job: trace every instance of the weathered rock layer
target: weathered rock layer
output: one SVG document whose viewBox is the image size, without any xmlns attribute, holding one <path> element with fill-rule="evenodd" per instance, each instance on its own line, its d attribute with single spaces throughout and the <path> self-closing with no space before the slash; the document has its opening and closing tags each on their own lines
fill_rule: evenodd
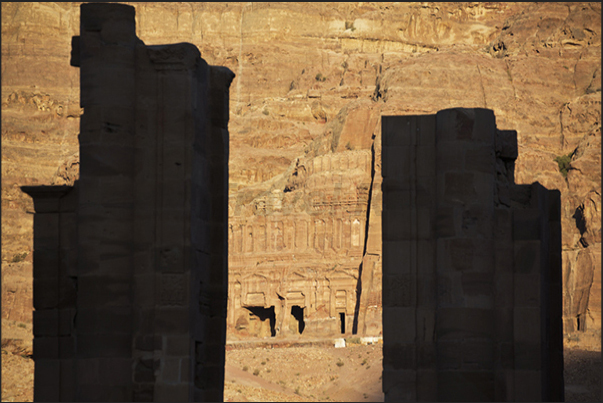
<svg viewBox="0 0 603 403">
<path fill-rule="evenodd" d="M 499 128 L 518 131 L 519 154 L 515 169 L 515 183 L 540 182 L 544 187 L 561 190 L 562 210 L 565 332 L 588 343 L 588 335 L 600 336 L 601 220 L 600 150 L 601 134 L 601 7 L 599 3 L 136 3 L 137 35 L 148 44 L 192 42 L 210 64 L 227 66 L 238 75 L 231 86 L 230 231 L 230 307 L 231 335 L 264 334 L 272 329 L 252 309 L 259 287 L 264 291 L 263 308 L 283 311 L 280 324 L 295 333 L 301 329 L 293 305 L 304 311 L 307 331 L 339 331 L 343 318 L 345 331 L 379 333 L 380 310 L 380 146 L 373 141 L 379 135 L 381 115 L 433 113 L 449 107 L 483 107 L 494 110 Z M 2 3 L 2 176 L 3 272 L 32 251 L 30 202 L 17 185 L 70 183 L 78 176 L 79 72 L 69 66 L 70 38 L 78 33 L 79 3 Z M 244 325 L 251 318 L 265 325 Z M 565 166 L 555 158 L 569 155 Z"/>
</svg>

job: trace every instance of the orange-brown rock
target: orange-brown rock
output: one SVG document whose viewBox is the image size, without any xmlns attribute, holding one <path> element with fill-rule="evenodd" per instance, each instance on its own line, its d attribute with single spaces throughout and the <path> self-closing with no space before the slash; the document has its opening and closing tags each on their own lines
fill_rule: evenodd
<svg viewBox="0 0 603 403">
<path fill-rule="evenodd" d="M 191 41 L 210 64 L 227 66 L 238 75 L 231 86 L 230 202 L 232 237 L 230 260 L 232 286 L 243 277 L 255 275 L 267 278 L 241 281 L 241 291 L 266 284 L 267 308 L 279 304 L 278 290 L 301 291 L 307 299 L 307 323 L 338 322 L 342 308 L 327 309 L 327 295 L 337 300 L 338 290 L 325 285 L 329 278 L 346 277 L 346 312 L 366 307 L 366 323 L 358 331 L 377 332 L 380 285 L 380 150 L 377 142 L 381 115 L 433 113 L 449 107 L 483 107 L 495 110 L 498 128 L 518 131 L 519 153 L 515 169 L 515 183 L 537 182 L 562 194 L 563 251 L 566 333 L 578 328 L 592 335 L 600 331 L 600 252 L 601 192 L 600 178 L 601 100 L 601 3 L 132 3 L 137 9 L 137 35 L 149 45 Z M 78 32 L 79 3 L 2 3 L 2 175 L 3 267 L 9 267 L 14 256 L 31 250 L 31 205 L 16 185 L 61 183 L 73 180 L 77 171 L 77 134 L 79 122 L 79 72 L 69 65 L 70 38 Z M 301 255 L 292 243 L 306 222 L 306 247 Z M 555 157 L 572 154 L 567 178 L 560 172 Z M 249 225 L 254 229 L 254 250 L 245 250 L 245 239 Z M 299 274 L 304 290 L 292 289 Z M 359 245 L 352 246 L 352 230 L 357 231 Z M 369 161 L 350 165 L 351 156 Z M 367 278 L 357 291 L 357 278 Z M 264 233 L 264 240 L 255 241 L 255 235 Z M 351 228 L 356 219 L 360 230 Z"/>
</svg>

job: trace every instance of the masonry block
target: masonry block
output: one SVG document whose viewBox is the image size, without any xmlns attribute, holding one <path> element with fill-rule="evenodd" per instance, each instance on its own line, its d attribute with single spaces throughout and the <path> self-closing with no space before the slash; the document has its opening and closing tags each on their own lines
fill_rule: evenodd
<svg viewBox="0 0 603 403">
<path fill-rule="evenodd" d="M 494 401 L 494 374 L 489 371 L 440 371 L 438 375 L 438 401 L 466 402 L 471 401 Z"/>
<path fill-rule="evenodd" d="M 114 279 L 107 278 L 103 276 L 79 276 L 78 281 L 78 305 L 83 308 L 88 307 L 95 307 L 99 306 L 107 308 L 128 305 L 131 303 L 131 292 L 130 285 L 124 280 L 118 278 Z M 112 295 L 110 299 L 104 298 L 108 295 Z M 123 275 L 124 273 L 114 273 Z"/>
<path fill-rule="evenodd" d="M 144 383 L 136 383 L 134 387 L 133 394 L 133 401 L 140 402 L 150 402 L 154 401 L 154 384 L 149 382 Z"/>
<path fill-rule="evenodd" d="M 433 369 L 421 369 L 417 371 L 416 391 L 417 397 L 417 401 L 436 401 L 437 399 L 438 382 L 437 377 L 437 371 Z"/>
<path fill-rule="evenodd" d="M 502 342 L 497 344 L 495 348 L 495 352 L 496 366 L 498 369 L 511 370 L 515 368 L 515 360 L 514 343 L 508 342 Z"/>
<path fill-rule="evenodd" d="M 155 382 L 155 376 L 153 364 L 153 359 L 138 359 L 134 364 L 133 374 L 134 380 L 138 385 L 144 385 L 145 383 L 152 384 Z M 143 395 L 147 395 L 148 391 L 141 391 L 140 393 Z"/>
<path fill-rule="evenodd" d="M 186 357 L 190 355 L 192 347 L 192 341 L 189 335 L 170 335 L 166 340 L 166 346 L 165 353 L 170 356 Z"/>
<path fill-rule="evenodd" d="M 416 299 L 415 280 L 414 276 L 401 274 L 401 275 L 390 277 L 390 281 L 382 286 L 383 299 L 384 303 L 391 307 L 408 307 L 414 304 Z"/>
<path fill-rule="evenodd" d="M 445 242 L 446 250 L 441 252 L 448 254 L 448 259 L 453 268 L 458 271 L 467 271 L 472 270 L 474 266 L 473 262 L 474 256 L 477 252 L 474 239 L 468 238 L 454 238 Z"/>
<path fill-rule="evenodd" d="M 475 118 L 473 128 L 472 139 L 477 142 L 484 142 L 494 149 L 494 145 L 496 133 L 496 128 L 494 112 L 490 109 L 478 108 L 474 108 L 474 114 Z"/>
<path fill-rule="evenodd" d="M 77 335 L 77 349 L 76 353 L 78 357 L 85 358 L 91 358 L 95 357 L 104 358 L 115 358 L 124 357 L 131 349 L 132 342 L 131 337 L 128 333 L 115 334 L 99 333 L 85 333 Z"/>
<path fill-rule="evenodd" d="M 383 206 L 388 210 L 392 210 L 407 209 L 411 202 L 411 193 L 406 190 L 400 190 L 396 189 L 388 192 L 384 195 Z"/>
<path fill-rule="evenodd" d="M 444 174 L 444 184 L 443 193 L 444 201 L 453 202 L 470 203 L 476 198 L 478 194 L 476 189 L 475 174 L 468 172 L 448 172 Z"/>
<path fill-rule="evenodd" d="M 496 133 L 495 140 L 496 152 L 497 156 L 501 158 L 515 160 L 518 156 L 517 132 L 513 130 L 497 130 Z"/>
<path fill-rule="evenodd" d="M 473 203 L 463 207 L 461 215 L 461 228 L 463 236 L 479 238 L 491 238 L 493 233 L 492 208 L 487 207 L 487 203 Z"/>
<path fill-rule="evenodd" d="M 497 188 L 495 181 L 496 175 L 493 173 L 473 172 L 474 178 L 474 188 L 477 193 L 479 197 L 480 204 L 485 205 L 489 210 L 493 210 L 494 207 L 496 187 Z M 491 221 L 492 219 L 492 212 L 489 212 L 488 216 L 488 220 Z"/>
<path fill-rule="evenodd" d="M 417 277 L 416 291 L 417 295 L 417 305 L 427 308 L 427 311 L 436 306 L 437 302 L 437 279 L 433 268 L 431 273 L 420 273 Z M 429 263 L 423 264 L 421 259 L 420 267 L 427 266 L 432 266 L 434 265 Z"/>
<path fill-rule="evenodd" d="M 431 210 L 427 208 L 423 208 L 419 207 L 411 213 L 414 217 L 414 224 L 417 228 L 416 233 L 416 239 L 423 240 L 428 240 L 432 238 L 433 234 L 433 221 L 432 217 Z"/>
<path fill-rule="evenodd" d="M 384 339 L 390 340 L 399 343 L 412 343 L 416 342 L 416 312 L 414 308 L 410 307 L 387 307 L 383 312 L 383 321 L 385 325 L 383 331 Z"/>
<path fill-rule="evenodd" d="M 462 273 L 462 279 L 463 291 L 465 295 L 478 295 L 493 296 L 493 276 L 488 273 Z"/>
<path fill-rule="evenodd" d="M 224 366 L 204 366 L 197 364 L 195 368 L 194 384 L 197 388 L 206 390 L 210 390 L 215 387 L 217 388 L 222 387 L 223 389 L 224 375 Z"/>
<path fill-rule="evenodd" d="M 183 382 L 192 382 L 194 369 L 192 365 L 192 359 L 190 358 L 181 358 L 180 361 L 180 381 Z M 221 362 L 224 364 L 224 361 Z M 221 349 L 216 349 L 219 350 Z"/>
<path fill-rule="evenodd" d="M 473 109 L 455 108 L 457 109 L 448 109 L 440 111 L 436 114 L 436 138 L 438 142 L 442 142 L 462 140 L 472 140 L 474 122 L 475 118 L 475 113 Z"/>
<path fill-rule="evenodd" d="M 59 300 L 59 292 L 58 279 L 40 278 L 41 279 L 34 278 L 33 287 L 34 292 L 33 301 L 34 310 L 53 310 L 57 308 Z"/>
<path fill-rule="evenodd" d="M 513 238 L 518 241 L 523 240 L 537 240 L 541 239 L 541 221 L 542 219 L 540 210 L 530 209 L 519 209 L 514 211 L 513 216 Z"/>
<path fill-rule="evenodd" d="M 77 331 L 86 333 L 93 332 L 102 332 L 106 329 L 111 329 L 115 332 L 127 333 L 131 332 L 132 322 L 132 315 L 130 307 L 126 306 L 114 306 L 102 308 L 83 308 L 78 310 L 77 325 Z"/>
<path fill-rule="evenodd" d="M 467 337 L 486 338 L 492 338 L 494 331 L 494 319 L 491 310 L 487 309 L 459 308 L 443 308 L 439 310 L 436 323 L 436 331 L 438 340 L 449 340 L 462 339 Z"/>
<path fill-rule="evenodd" d="M 516 342 L 514 345 L 514 364 L 516 369 L 525 370 L 539 370 L 542 366 L 542 348 L 540 342 Z"/>
<path fill-rule="evenodd" d="M 388 135 L 383 135 L 383 139 L 384 145 L 390 147 L 409 146 L 413 144 L 412 139 L 408 134 L 410 131 L 411 124 L 413 124 L 413 120 L 409 117 L 405 116 L 382 116 L 382 133 L 388 133 Z M 415 125 L 415 131 L 416 129 L 416 123 Z"/>
<path fill-rule="evenodd" d="M 438 238 L 447 238 L 454 237 L 460 235 L 457 231 L 457 226 L 455 218 L 455 209 L 451 206 L 438 206 L 436 213 L 434 231 L 435 232 L 434 236 Z"/>
<path fill-rule="evenodd" d="M 436 164 L 437 158 L 436 151 L 432 145 L 425 146 L 420 146 L 416 147 L 416 169 L 417 175 L 423 176 L 427 179 L 431 177 L 435 177 L 436 173 Z M 422 180 L 421 183 L 425 183 Z"/>
<path fill-rule="evenodd" d="M 516 306 L 526 307 L 530 306 L 537 307 L 541 304 L 541 278 L 540 274 L 516 274 L 514 281 L 514 299 Z"/>
<path fill-rule="evenodd" d="M 436 149 L 436 159 L 437 175 L 441 175 L 442 172 L 464 170 L 465 168 L 464 164 L 466 159 L 465 156 L 467 146 L 465 142 L 450 141 L 445 143 L 445 146 L 438 146 Z"/>
<path fill-rule="evenodd" d="M 541 268 L 541 248 L 540 241 L 534 240 L 529 241 L 514 241 L 514 269 L 517 274 L 536 274 L 540 272 Z"/>
<path fill-rule="evenodd" d="M 59 356 L 62 359 L 71 359 L 75 357 L 75 351 L 76 347 L 75 344 L 76 338 L 73 336 L 59 336 Z"/>
<path fill-rule="evenodd" d="M 493 370 L 495 360 L 494 351 L 494 342 L 490 339 L 483 339 L 481 340 L 467 340 L 462 343 L 462 365 L 464 369 L 473 370 Z"/>
<path fill-rule="evenodd" d="M 36 358 L 34 370 L 34 401 L 59 401 L 60 395 L 60 360 L 56 359 L 48 359 Z"/>
<path fill-rule="evenodd" d="M 387 161 L 387 163 L 383 163 L 382 170 L 384 177 L 393 176 L 409 175 L 412 169 L 416 169 L 415 167 L 411 168 L 411 161 L 410 157 L 411 149 L 409 146 L 395 146 L 393 147 L 389 147 L 383 150 L 383 161 Z"/>
<path fill-rule="evenodd" d="M 101 384 L 112 385 L 127 385 L 131 382 L 132 376 L 132 360 L 129 358 L 105 358 L 99 360 L 99 381 Z"/>
<path fill-rule="evenodd" d="M 404 402 L 412 402 L 416 401 L 417 397 L 416 390 L 416 382 L 400 382 L 389 388 L 385 393 L 385 401 Z"/>
<path fill-rule="evenodd" d="M 60 359 L 60 370 L 59 393 L 60 399 L 67 401 L 75 401 L 75 395 L 76 385 L 75 380 L 76 376 L 75 359 Z"/>
<path fill-rule="evenodd" d="M 161 370 L 162 376 L 162 380 L 166 383 L 175 385 L 181 382 L 181 371 L 180 373 L 181 365 L 181 358 L 165 358 L 162 362 L 162 366 Z"/>
<path fill-rule="evenodd" d="M 437 347 L 437 361 L 438 369 L 445 370 L 460 370 L 462 367 L 462 363 L 463 345 L 461 341 L 457 340 L 451 340 L 449 341 L 442 341 L 438 342 Z"/>
<path fill-rule="evenodd" d="M 495 167 L 495 158 L 494 151 L 489 143 L 485 145 L 479 145 L 466 149 L 465 154 L 465 161 L 464 166 L 466 170 L 490 174 L 494 173 Z"/>
<path fill-rule="evenodd" d="M 180 383 L 175 385 L 167 384 L 162 384 L 156 385 L 154 398 L 158 401 L 189 401 L 189 387 L 188 383 Z"/>
<path fill-rule="evenodd" d="M 500 273 L 496 272 L 493 277 L 494 285 L 494 298 L 495 304 L 497 308 L 511 308 L 514 304 L 514 291 L 515 293 L 514 277 L 512 273 Z"/>
<path fill-rule="evenodd" d="M 514 337 L 514 332 L 513 328 L 514 324 L 514 317 L 513 310 L 512 306 L 502 307 L 495 303 L 494 313 L 495 317 L 495 324 L 496 340 L 503 342 L 510 342 Z"/>
<path fill-rule="evenodd" d="M 44 337 L 34 337 L 33 347 L 34 359 L 47 360 L 54 360 L 59 359 L 59 337 L 55 336 L 53 337 L 48 336 Z"/>
<path fill-rule="evenodd" d="M 383 239 L 387 241 L 400 241 L 413 239 L 416 225 L 413 225 L 413 217 L 416 213 L 414 211 L 407 208 L 407 209 L 392 210 L 383 212 L 383 225 L 382 229 L 383 233 Z M 394 225 L 395 222 L 398 225 Z"/>
<path fill-rule="evenodd" d="M 513 389 L 514 387 L 514 401 L 533 402 L 538 401 L 542 401 L 542 372 L 539 370 L 525 370 L 517 369 L 515 372 Z"/>
<path fill-rule="evenodd" d="M 408 385 L 408 391 L 413 391 L 414 387 L 417 377 L 417 371 L 413 370 L 401 369 L 396 370 L 384 367 L 383 374 L 383 391 L 387 393 L 387 391 L 394 387 L 398 385 Z"/>
<path fill-rule="evenodd" d="M 97 401 L 95 400 L 104 401 L 120 401 L 120 402 L 132 400 L 132 391 L 127 387 L 115 385 L 87 384 L 79 384 L 78 387 L 79 395 L 82 401 Z"/>
<path fill-rule="evenodd" d="M 33 327 L 34 337 L 56 337 L 59 333 L 59 309 L 38 309 L 33 311 Z"/>
<path fill-rule="evenodd" d="M 418 341 L 416 347 L 416 352 L 417 368 L 424 370 L 430 370 L 435 368 L 437 364 L 437 352 L 435 340 L 428 342 L 424 342 Z"/>
<path fill-rule="evenodd" d="M 34 270 L 34 279 L 46 280 L 55 279 L 59 276 L 60 260 L 60 256 L 58 247 L 54 248 L 46 248 L 34 249 L 33 254 Z"/>
<path fill-rule="evenodd" d="M 447 274 L 438 273 L 437 284 L 437 300 L 439 308 L 455 308 L 465 305 L 465 301 L 464 294 L 462 290 L 462 276 L 458 274 L 447 275 Z"/>
<path fill-rule="evenodd" d="M 541 312 L 539 307 L 515 307 L 514 312 L 514 337 L 516 342 L 539 343 L 541 342 L 541 326 L 540 328 Z"/>
<path fill-rule="evenodd" d="M 187 332 L 188 330 L 181 325 L 188 322 L 189 310 L 184 307 L 161 307 L 156 309 L 155 315 L 156 331 L 163 332 L 168 332 L 176 334 L 182 334 Z"/>
<path fill-rule="evenodd" d="M 76 363 L 76 369 L 78 376 L 78 382 L 82 384 L 97 384 L 100 382 L 99 375 L 99 361 L 96 359 L 83 359 L 79 358 Z"/>
<path fill-rule="evenodd" d="M 513 387 L 514 373 L 512 370 L 496 370 L 495 373 L 495 401 L 510 401 L 513 399 L 514 393 Z"/>
<path fill-rule="evenodd" d="M 514 247 L 512 242 L 507 242 L 498 240 L 494 240 L 494 257 L 495 271 L 498 273 L 506 273 L 512 275 L 514 268 L 513 264 L 514 256 Z"/>
</svg>

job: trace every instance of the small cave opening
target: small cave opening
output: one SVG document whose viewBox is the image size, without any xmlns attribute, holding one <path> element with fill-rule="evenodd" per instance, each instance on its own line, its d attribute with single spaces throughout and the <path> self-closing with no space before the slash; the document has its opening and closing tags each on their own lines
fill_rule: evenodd
<svg viewBox="0 0 603 403">
<path fill-rule="evenodd" d="M 584 332 L 586 331 L 586 322 L 585 318 L 583 314 L 579 314 L 576 318 L 576 325 L 577 331 Z"/>
<path fill-rule="evenodd" d="M 275 327 L 276 323 L 276 319 L 274 305 L 269 308 L 265 308 L 260 306 L 250 306 L 245 308 L 250 311 L 252 315 L 258 318 L 261 322 L 265 322 L 268 318 L 269 322 L 270 332 L 271 337 L 276 337 L 276 331 Z"/>
<path fill-rule="evenodd" d="M 345 334 L 345 314 L 344 312 L 340 312 L 339 314 L 340 318 L 341 329 L 341 334 Z"/>
<path fill-rule="evenodd" d="M 297 320 L 298 324 L 298 331 L 300 335 L 302 334 L 305 328 L 305 323 L 304 319 L 303 310 L 304 309 L 299 306 L 295 305 L 291 307 L 291 315 Z"/>
<path fill-rule="evenodd" d="M 584 205 L 581 205 L 576 208 L 573 216 L 571 217 L 575 219 L 576 227 L 579 231 L 581 236 L 580 241 L 583 247 L 589 247 L 588 243 L 584 237 L 584 235 L 587 229 L 586 224 L 586 219 L 584 215 Z"/>
</svg>

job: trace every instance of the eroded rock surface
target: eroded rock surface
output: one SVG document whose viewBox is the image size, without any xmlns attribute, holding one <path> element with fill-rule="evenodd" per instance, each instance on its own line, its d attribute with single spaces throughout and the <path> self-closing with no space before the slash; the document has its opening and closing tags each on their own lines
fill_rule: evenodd
<svg viewBox="0 0 603 403">
<path fill-rule="evenodd" d="M 237 328 L 237 321 L 251 306 L 274 307 L 275 325 L 282 297 L 287 303 L 281 325 L 295 334 L 301 324 L 290 311 L 293 305 L 305 310 L 306 331 L 339 331 L 343 309 L 346 331 L 378 333 L 380 312 L 380 146 L 373 140 L 380 134 L 380 115 L 433 113 L 449 107 L 484 107 L 494 110 L 499 128 L 518 130 L 519 154 L 515 169 L 515 183 L 539 182 L 547 188 L 561 190 L 562 210 L 565 332 L 575 339 L 600 334 L 601 187 L 600 183 L 601 95 L 601 3 L 134 3 L 137 14 L 137 35 L 149 45 L 182 42 L 195 44 L 209 64 L 226 66 L 237 74 L 231 87 L 230 116 L 230 253 L 231 305 L 229 321 L 231 336 L 266 335 L 273 329 L 256 314 L 246 317 L 265 324 Z M 2 175 L 3 269 L 32 248 L 30 200 L 18 190 L 18 185 L 70 183 L 77 175 L 77 138 L 79 123 L 79 71 L 69 66 L 70 38 L 78 32 L 79 3 L 2 3 Z M 565 178 L 554 158 L 570 154 L 570 167 Z M 253 296 L 261 288 L 265 293 L 263 304 Z M 299 294 L 288 296 L 289 292 L 302 292 L 305 307 L 300 306 Z"/>
</svg>

